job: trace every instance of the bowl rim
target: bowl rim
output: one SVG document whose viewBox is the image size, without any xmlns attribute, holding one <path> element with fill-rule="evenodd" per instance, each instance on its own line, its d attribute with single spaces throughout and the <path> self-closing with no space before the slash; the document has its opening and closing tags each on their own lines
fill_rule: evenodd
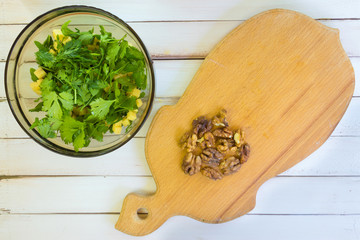
<svg viewBox="0 0 360 240">
<path fill-rule="evenodd" d="M 89 157 L 95 157 L 103 155 L 111 152 L 119 148 L 124 145 L 132 139 L 139 131 L 143 126 L 149 115 L 152 109 L 155 93 L 155 77 L 153 65 L 153 61 L 145 45 L 141 39 L 135 31 L 124 21 L 115 15 L 109 12 L 99 8 L 91 6 L 83 5 L 68 5 L 52 9 L 38 16 L 28 23 L 21 31 L 17 36 L 14 41 L 10 49 L 6 60 L 4 74 L 4 81 L 6 97 L 8 104 L 13 115 L 18 124 L 30 138 L 43 147 L 53 152 L 58 153 L 65 156 L 82 158 Z M 40 138 L 49 143 L 50 146 L 45 145 L 39 140 L 33 137 L 28 131 L 21 123 L 13 106 L 10 100 L 8 89 L 8 80 L 7 75 L 9 66 L 10 58 L 16 45 L 17 45 L 20 38 L 28 28 L 29 28 L 37 21 L 49 14 L 61 10 L 67 10 L 67 9 L 76 11 L 79 10 L 86 10 L 82 12 L 86 12 L 87 10 L 100 12 L 106 16 L 109 17 L 123 25 L 133 34 L 138 42 L 141 46 L 148 60 L 151 78 L 151 86 L 148 103 L 149 105 L 143 119 L 133 133 L 126 139 L 122 142 L 108 148 L 100 150 L 90 151 L 80 151 L 76 152 L 73 150 L 64 148 L 55 144 L 44 138 L 36 131 L 35 132 Z M 17 98 L 15 97 L 16 102 L 20 105 Z M 20 114 L 23 115 L 22 110 Z M 26 121 L 28 120 L 23 116 Z M 18 55 L 15 57 L 18 58 Z"/>
</svg>

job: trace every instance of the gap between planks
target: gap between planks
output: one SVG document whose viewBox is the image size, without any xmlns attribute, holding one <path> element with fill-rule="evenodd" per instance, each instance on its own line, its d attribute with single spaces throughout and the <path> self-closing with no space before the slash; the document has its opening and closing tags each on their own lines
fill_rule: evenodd
<svg viewBox="0 0 360 240">
<path fill-rule="evenodd" d="M 119 178 L 152 178 L 154 177 L 150 174 L 130 175 L 121 174 L 123 175 L 0 175 L 0 183 L 2 180 L 21 179 L 42 178 L 86 178 L 90 177 L 95 178 L 105 178 L 109 177 L 114 178 L 114 177 Z M 281 174 L 283 175 L 278 175 L 272 178 L 360 178 L 360 175 L 291 175 Z"/>
<path fill-rule="evenodd" d="M 189 20 L 183 20 L 177 19 L 179 20 L 147 20 L 149 21 L 141 20 L 134 20 L 126 21 L 124 22 L 128 24 L 131 23 L 188 23 L 207 22 L 228 22 L 241 21 L 245 21 L 248 19 L 219 19 L 217 20 L 213 19 L 209 19 Z M 360 18 L 356 17 L 352 17 L 348 18 L 314 18 L 314 20 L 321 21 L 354 21 L 360 20 Z M 20 22 L 17 23 L 13 22 L 15 23 L 1 23 L 0 26 L 5 25 L 3 26 L 20 25 L 26 25 L 30 23 L 28 22 Z"/>
<path fill-rule="evenodd" d="M 44 216 L 49 215 L 117 215 L 121 213 L 119 212 L 70 212 L 66 212 L 60 213 L 56 212 L 40 213 L 5 213 L 1 213 L 1 211 L 7 212 L 6 209 L 2 209 L 0 208 L 0 215 L 16 215 L 25 216 L 29 215 L 30 216 L 35 215 L 33 216 L 41 215 L 39 216 L 44 215 Z M 295 214 L 297 213 L 291 214 L 286 214 L 266 213 L 251 213 L 251 212 L 246 214 L 246 215 L 259 216 L 360 216 L 360 213 L 339 214 L 334 213 L 322 214 Z M 178 216 L 185 216 L 183 215 L 175 215 Z"/>
</svg>

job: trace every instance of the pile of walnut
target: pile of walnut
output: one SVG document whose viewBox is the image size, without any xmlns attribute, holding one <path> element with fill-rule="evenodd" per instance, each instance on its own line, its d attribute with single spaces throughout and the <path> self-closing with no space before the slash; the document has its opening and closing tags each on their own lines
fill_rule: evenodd
<svg viewBox="0 0 360 240">
<path fill-rule="evenodd" d="M 191 132 L 187 132 L 180 140 L 181 145 L 187 152 L 182 164 L 182 168 L 186 174 L 193 175 L 200 172 L 205 176 L 213 180 L 222 179 L 224 176 L 232 174 L 238 171 L 243 163 L 244 163 L 248 160 L 250 152 L 250 146 L 245 142 L 244 133 L 241 129 L 233 131 L 228 128 L 228 123 L 226 119 L 226 110 L 221 110 L 216 116 L 211 119 L 207 119 L 203 116 L 197 118 L 192 122 L 193 129 Z"/>
</svg>

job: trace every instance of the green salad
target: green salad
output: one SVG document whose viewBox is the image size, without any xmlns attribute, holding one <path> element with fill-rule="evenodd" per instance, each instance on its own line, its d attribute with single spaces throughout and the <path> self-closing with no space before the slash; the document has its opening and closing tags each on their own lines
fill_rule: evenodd
<svg viewBox="0 0 360 240">
<path fill-rule="evenodd" d="M 104 133 L 109 132 L 119 134 L 123 131 L 126 132 L 137 117 L 138 108 L 142 105 L 141 99 L 146 94 L 141 91 L 147 88 L 147 75 L 144 54 L 126 41 L 126 35 L 117 40 L 111 33 L 106 31 L 103 26 L 100 26 L 100 34 L 95 34 L 93 29 L 82 33 L 79 29 L 72 30 L 68 28 L 70 20 L 62 25 L 61 29 L 54 29 L 52 36 L 48 36 L 43 43 L 34 41 L 39 50 L 35 53 L 38 69 L 30 68 L 32 82 L 30 86 L 40 97 L 36 99 L 37 105 L 31 112 L 45 112 L 45 117 L 41 119 L 36 118 L 30 129 L 36 128 L 43 138 L 55 138 L 59 133 L 65 144 L 72 144 L 76 152 L 89 145 L 92 138 L 102 142 Z M 122 126 L 127 128 L 122 130 Z"/>
</svg>

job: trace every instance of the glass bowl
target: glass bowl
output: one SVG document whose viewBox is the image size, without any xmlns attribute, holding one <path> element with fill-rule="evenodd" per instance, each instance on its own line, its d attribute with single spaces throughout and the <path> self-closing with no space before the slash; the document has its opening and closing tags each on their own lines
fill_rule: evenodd
<svg viewBox="0 0 360 240">
<path fill-rule="evenodd" d="M 12 112 L 19 124 L 28 135 L 38 143 L 48 149 L 61 154 L 78 157 L 85 157 L 98 156 L 114 150 L 120 147 L 130 140 L 139 131 L 150 112 L 154 96 L 155 84 L 154 73 L 151 58 L 142 41 L 132 28 L 119 18 L 106 11 L 92 7 L 75 5 L 77 6 L 67 6 L 54 9 L 36 18 L 23 29 L 16 39 L 11 48 L 7 60 L 5 70 L 5 88 L 8 102 Z M 35 129 L 31 130 L 30 126 L 34 122 L 36 117 L 43 117 L 44 113 L 29 112 L 29 109 L 33 108 L 38 104 L 33 101 L 39 97 L 30 87 L 31 80 L 29 68 L 37 68 L 35 53 L 38 50 L 33 41 L 43 42 L 53 29 L 58 28 L 68 20 L 72 20 L 69 26 L 72 29 L 76 27 L 82 31 L 86 31 L 94 27 L 97 34 L 99 31 L 99 25 L 103 25 L 108 32 L 112 32 L 114 37 L 120 38 L 127 33 L 126 40 L 133 46 L 139 49 L 143 53 L 145 57 L 147 76 L 147 87 L 144 98 L 142 98 L 143 104 L 139 109 L 136 119 L 125 134 L 124 128 L 121 134 L 105 134 L 102 142 L 93 139 L 88 147 L 84 147 L 77 152 L 73 151 L 73 146 L 65 144 L 60 137 L 45 139 Z"/>
</svg>

